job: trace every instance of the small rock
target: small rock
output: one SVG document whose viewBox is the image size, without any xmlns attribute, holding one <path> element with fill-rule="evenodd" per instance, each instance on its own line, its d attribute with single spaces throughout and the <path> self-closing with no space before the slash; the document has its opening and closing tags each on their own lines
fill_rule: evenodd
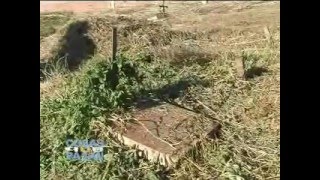
<svg viewBox="0 0 320 180">
<path fill-rule="evenodd" d="M 158 19 L 157 16 L 153 16 L 155 17 L 148 18 L 147 20 L 152 21 L 154 21 Z"/>
</svg>

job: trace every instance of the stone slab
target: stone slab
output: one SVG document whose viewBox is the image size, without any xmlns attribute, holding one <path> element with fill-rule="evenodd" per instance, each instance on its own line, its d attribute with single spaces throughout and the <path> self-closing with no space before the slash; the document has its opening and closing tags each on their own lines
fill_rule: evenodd
<svg viewBox="0 0 320 180">
<path fill-rule="evenodd" d="M 151 161 L 157 161 L 164 165 L 169 166 L 177 162 L 179 158 L 192 148 L 202 139 L 215 131 L 218 131 L 218 126 L 212 120 L 206 119 L 200 115 L 191 111 L 166 103 L 161 104 L 148 101 L 150 102 L 145 102 L 133 113 L 134 120 L 126 126 L 126 128 L 121 130 L 116 128 L 117 136 L 125 145 L 134 146 L 138 149 Z M 157 105 L 153 107 L 149 108 L 143 106 L 150 106 L 152 103 Z"/>
</svg>

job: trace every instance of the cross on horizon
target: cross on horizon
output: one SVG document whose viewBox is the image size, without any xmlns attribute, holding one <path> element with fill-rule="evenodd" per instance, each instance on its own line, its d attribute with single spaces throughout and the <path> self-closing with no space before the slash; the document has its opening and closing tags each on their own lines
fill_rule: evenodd
<svg viewBox="0 0 320 180">
<path fill-rule="evenodd" d="M 162 13 L 165 13 L 165 8 L 168 8 L 168 6 L 165 6 L 165 0 L 163 0 L 162 6 L 161 4 L 159 7 L 162 8 Z"/>
</svg>

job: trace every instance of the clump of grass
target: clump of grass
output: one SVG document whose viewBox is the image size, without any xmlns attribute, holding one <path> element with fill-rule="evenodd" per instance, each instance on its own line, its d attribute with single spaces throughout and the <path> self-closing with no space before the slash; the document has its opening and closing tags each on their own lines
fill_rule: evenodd
<svg viewBox="0 0 320 180">
<path fill-rule="evenodd" d="M 49 36 L 55 33 L 57 29 L 63 25 L 70 19 L 72 14 L 70 13 L 64 13 L 60 12 L 62 13 L 46 13 L 40 14 L 40 41 L 44 38 Z"/>
<path fill-rule="evenodd" d="M 60 175 L 71 178 L 81 178 L 81 172 L 92 179 L 115 177 L 129 179 L 136 177 L 143 179 L 149 177 L 170 177 L 174 179 L 196 178 L 213 179 L 262 179 L 279 176 L 279 104 L 279 67 L 279 50 L 267 47 L 261 51 L 245 51 L 243 55 L 249 69 L 258 66 L 266 67 L 270 72 L 246 82 L 237 79 L 232 68 L 233 58 L 226 53 L 220 53 L 215 59 L 204 66 L 196 62 L 186 64 L 182 66 L 173 66 L 168 62 L 155 59 L 148 53 L 141 53 L 138 57 L 120 56 L 117 62 L 107 62 L 102 59 L 89 61 L 78 72 L 66 77 L 65 84 L 61 89 L 58 96 L 41 99 L 41 171 L 44 180 L 51 175 L 53 170 Z M 221 140 L 203 142 L 200 147 L 195 148 L 194 153 L 181 160 L 180 166 L 175 167 L 172 172 L 166 174 L 162 166 L 148 162 L 136 156 L 135 151 L 122 146 L 103 133 L 111 123 L 107 117 L 112 113 L 121 113 L 125 108 L 130 106 L 135 97 L 151 90 L 159 88 L 189 76 L 195 76 L 209 83 L 205 86 L 198 84 L 191 86 L 187 95 L 202 102 L 212 109 L 212 116 L 220 121 L 223 130 Z M 62 154 L 65 137 L 70 136 L 81 138 L 91 137 L 99 131 L 101 137 L 111 144 L 107 147 L 106 160 L 103 164 L 78 164 L 67 161 Z M 192 106 L 186 97 L 181 97 L 174 100 L 193 109 L 197 106 Z"/>
<path fill-rule="evenodd" d="M 128 58 L 121 55 L 117 62 L 106 62 L 102 60 L 91 61 L 87 64 L 75 75 L 67 77 L 65 86 L 61 90 L 60 96 L 53 98 L 46 98 L 41 100 L 41 171 L 44 178 L 52 175 L 51 170 L 55 170 L 56 174 L 71 178 L 80 178 L 84 175 L 91 178 L 109 178 L 114 177 L 128 179 L 153 177 L 158 180 L 163 176 L 175 179 L 188 178 L 248 179 L 263 179 L 273 176 L 277 177 L 279 173 L 279 130 L 272 131 L 268 130 L 268 126 L 278 121 L 278 110 L 277 104 L 270 103 L 277 97 L 277 92 L 266 91 L 268 89 L 278 87 L 277 81 L 270 82 L 278 72 L 262 75 L 264 84 L 258 83 L 256 79 L 245 83 L 236 79 L 231 65 L 233 60 L 227 55 L 223 56 L 205 66 L 195 63 L 188 66 L 179 66 L 175 67 L 166 62 L 153 60 L 146 54 L 140 56 Z M 163 167 L 140 158 L 129 148 L 122 146 L 105 134 L 111 124 L 107 117 L 113 113 L 120 113 L 129 106 L 136 96 L 179 80 L 191 75 L 210 82 L 205 86 L 194 84 L 187 94 L 209 106 L 215 113 L 211 114 L 222 123 L 223 130 L 221 139 L 215 142 L 207 141 L 194 150 L 194 154 L 187 155 L 187 159 L 182 159 L 181 163 L 168 174 Z M 69 162 L 63 156 L 63 144 L 66 137 L 70 136 L 81 138 L 91 137 L 97 132 L 109 143 L 103 165 L 91 163 L 81 164 Z M 247 51 L 248 60 L 252 57 L 259 57 L 259 61 L 267 67 L 273 67 L 273 63 L 265 62 L 275 57 L 273 53 L 255 54 Z M 175 100 L 186 106 L 185 96 Z M 274 96 L 269 96 L 274 92 Z M 247 111 L 254 114 L 245 113 Z"/>
<path fill-rule="evenodd" d="M 90 123 L 95 120 L 108 117 L 111 113 L 120 111 L 129 107 L 133 99 L 139 95 L 142 89 L 146 90 L 160 86 L 161 83 L 154 84 L 154 79 L 172 79 L 172 75 L 166 71 L 161 71 L 160 67 L 154 66 L 150 69 L 141 58 L 133 61 L 120 54 L 116 62 L 107 62 L 100 60 L 92 61 L 82 71 L 67 77 L 65 84 L 59 97 L 41 99 L 40 107 L 41 113 L 41 143 L 41 171 L 44 177 L 50 174 L 47 170 L 53 168 L 62 173 L 67 173 L 73 163 L 67 161 L 63 155 L 63 148 L 64 142 L 67 137 L 88 138 L 92 133 L 90 129 Z M 138 171 L 133 169 L 140 167 L 143 163 L 153 169 L 155 175 L 161 168 L 140 159 L 135 155 L 135 151 L 131 151 L 124 147 L 114 147 L 110 145 L 107 151 L 108 160 L 106 162 L 116 165 L 108 174 L 103 175 L 109 177 L 118 176 L 123 178 L 134 177 L 157 176 L 150 173 L 143 173 L 143 171 Z M 106 168 L 107 164 L 101 165 L 94 165 L 84 166 L 84 170 L 90 166 Z M 92 178 L 96 179 L 97 175 L 92 170 L 89 172 L 95 174 Z M 103 123 L 111 125 L 111 122 L 107 121 Z M 156 73 L 152 73 L 154 69 L 158 69 Z M 151 76 L 155 77 L 151 80 L 147 79 Z M 82 172 L 81 168 L 77 170 Z M 60 134 L 56 134 L 58 130 Z"/>
<path fill-rule="evenodd" d="M 52 78 L 53 77 L 59 75 L 57 74 L 63 75 L 69 73 L 67 62 L 62 58 L 55 61 L 45 62 L 41 63 L 40 61 L 40 81 L 44 81 Z"/>
</svg>

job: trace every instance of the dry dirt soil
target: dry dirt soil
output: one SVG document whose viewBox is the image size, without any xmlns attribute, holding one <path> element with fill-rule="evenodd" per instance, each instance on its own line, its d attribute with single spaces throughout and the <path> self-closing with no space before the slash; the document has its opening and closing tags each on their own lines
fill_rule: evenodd
<svg viewBox="0 0 320 180">
<path fill-rule="evenodd" d="M 103 11 L 108 10 L 112 10 L 110 1 L 104 1 L 102 2 L 96 1 L 48 1 L 40 1 L 40 12 L 48 12 L 67 11 L 71 11 L 75 13 L 89 13 Z M 115 4 L 116 8 L 131 8 L 139 6 L 143 6 L 149 4 L 160 3 L 158 2 L 145 2 L 125 1 L 116 1 Z"/>
</svg>

